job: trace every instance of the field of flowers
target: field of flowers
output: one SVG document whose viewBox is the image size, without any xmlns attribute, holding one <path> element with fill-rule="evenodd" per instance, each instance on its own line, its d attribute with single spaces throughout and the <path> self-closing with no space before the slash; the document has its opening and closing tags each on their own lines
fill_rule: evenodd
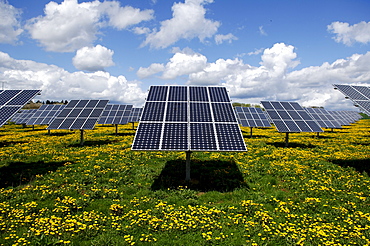
<svg viewBox="0 0 370 246">
<path fill-rule="evenodd" d="M 98 126 L 94 131 L 86 131 L 84 146 L 79 146 L 79 132 L 67 131 L 52 131 L 49 135 L 44 126 L 36 126 L 34 130 L 15 125 L 6 125 L 0 129 L 0 245 L 370 245 L 370 120 L 361 120 L 355 124 L 333 131 L 327 130 L 318 137 L 309 133 L 290 134 L 290 147 L 284 147 L 284 135 L 273 129 L 253 129 L 253 137 L 249 138 L 249 128 L 242 128 L 249 152 L 193 152 L 191 169 L 192 181 L 185 183 L 185 152 L 135 152 L 130 150 L 135 132 L 130 125 L 121 126 L 117 136 L 113 126 Z"/>
</svg>

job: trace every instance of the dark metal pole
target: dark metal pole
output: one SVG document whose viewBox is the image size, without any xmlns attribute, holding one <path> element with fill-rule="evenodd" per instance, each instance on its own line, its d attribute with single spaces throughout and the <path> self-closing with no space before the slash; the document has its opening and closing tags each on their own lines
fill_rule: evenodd
<svg viewBox="0 0 370 246">
<path fill-rule="evenodd" d="M 286 132 L 285 141 L 285 147 L 288 147 L 289 143 L 289 132 Z"/>
<path fill-rule="evenodd" d="M 250 127 L 250 138 L 252 138 L 252 133 L 253 127 Z"/>
<path fill-rule="evenodd" d="M 132 130 L 136 129 L 135 128 L 134 126 L 135 124 L 136 123 L 132 122 Z"/>
<path fill-rule="evenodd" d="M 190 175 L 190 167 L 191 153 L 193 152 L 189 151 L 186 151 L 186 176 L 185 180 L 188 181 L 190 181 L 191 180 Z"/>
<path fill-rule="evenodd" d="M 115 135 L 118 135 L 118 124 L 115 124 Z"/>
<path fill-rule="evenodd" d="M 84 130 L 80 129 L 80 145 L 83 146 L 84 144 Z"/>
</svg>

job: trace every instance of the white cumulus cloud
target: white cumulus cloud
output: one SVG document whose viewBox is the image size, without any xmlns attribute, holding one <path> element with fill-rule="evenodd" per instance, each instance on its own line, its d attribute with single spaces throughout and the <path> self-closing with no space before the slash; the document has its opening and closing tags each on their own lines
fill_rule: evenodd
<svg viewBox="0 0 370 246">
<path fill-rule="evenodd" d="M 109 67 L 115 65 L 112 59 L 112 57 L 114 53 L 112 50 L 108 49 L 107 48 L 100 45 L 98 45 L 94 47 L 84 47 L 78 50 L 77 51 L 75 56 L 73 59 L 73 64 L 76 68 L 80 70 L 91 71 L 100 71 L 105 69 L 103 68 Z"/>
<path fill-rule="evenodd" d="M 107 72 L 99 71 L 92 73 L 86 73 L 81 71 L 72 73 L 54 65 L 49 65 L 27 60 L 17 60 L 11 57 L 6 53 L 0 51 L 0 81 L 6 81 L 6 89 L 42 89 L 42 94 L 34 99 L 43 100 L 56 100 L 89 99 L 109 99 L 111 102 L 133 104 L 136 106 L 142 106 L 146 95 L 140 87 L 140 82 L 136 81 L 129 81 L 123 76 L 112 76 Z"/>
<path fill-rule="evenodd" d="M 1 18 L 0 25 L 0 43 L 13 43 L 17 41 L 18 37 L 23 31 L 20 24 L 19 19 L 21 12 L 20 10 L 13 7 L 13 6 L 2 0 L 0 0 L 0 14 Z"/>
<path fill-rule="evenodd" d="M 338 22 L 334 22 L 327 26 L 329 32 L 331 32 L 335 34 L 333 38 L 336 42 L 345 44 L 345 45 L 349 46 L 356 42 L 366 44 L 370 42 L 370 22 L 367 22 L 363 21 L 359 23 L 355 24 L 351 26 L 349 23 L 342 22 L 336 21 Z"/>
<path fill-rule="evenodd" d="M 175 43 L 181 39 L 189 39 L 198 38 L 202 43 L 207 38 L 211 38 L 217 31 L 220 24 L 218 21 L 214 21 L 205 18 L 206 10 L 203 5 L 214 2 L 212 0 L 185 0 L 185 3 L 175 3 L 172 7 L 173 14 L 172 18 L 161 22 L 161 26 L 159 31 L 155 30 L 148 34 L 142 46 L 148 45 L 152 48 L 165 48 Z"/>
<path fill-rule="evenodd" d="M 65 0 L 59 4 L 52 1 L 45 5 L 44 14 L 28 21 L 26 28 L 30 33 L 32 38 L 39 41 L 42 46 L 48 51 L 65 52 L 72 52 L 83 47 L 91 45 L 97 38 L 100 28 L 107 26 L 111 26 L 120 30 L 147 20 L 153 18 L 153 10 L 146 10 L 142 11 L 129 6 L 121 7 L 118 1 L 108 1 L 102 2 L 98 1 L 78 3 L 78 0 Z"/>
</svg>

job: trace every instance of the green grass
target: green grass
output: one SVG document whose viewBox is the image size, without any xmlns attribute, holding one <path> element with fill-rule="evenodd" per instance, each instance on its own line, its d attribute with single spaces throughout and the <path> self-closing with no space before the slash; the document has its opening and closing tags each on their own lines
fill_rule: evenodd
<svg viewBox="0 0 370 246">
<path fill-rule="evenodd" d="M 363 120 L 339 130 L 323 132 L 318 138 L 313 133 L 290 134 L 290 147 L 284 148 L 284 134 L 277 133 L 275 129 L 254 129 L 252 139 L 247 128 L 242 128 L 249 152 L 193 152 L 191 163 L 191 182 L 185 182 L 185 152 L 142 152 L 129 150 L 135 134 L 131 125 L 121 126 L 117 137 L 114 127 L 100 126 L 93 131 L 86 131 L 85 146 L 79 146 L 79 132 L 65 131 L 53 131 L 49 136 L 43 126 L 37 126 L 34 130 L 10 124 L 0 128 L 0 245 L 207 245 L 365 245 L 370 243 L 370 132 L 370 120 Z"/>
</svg>

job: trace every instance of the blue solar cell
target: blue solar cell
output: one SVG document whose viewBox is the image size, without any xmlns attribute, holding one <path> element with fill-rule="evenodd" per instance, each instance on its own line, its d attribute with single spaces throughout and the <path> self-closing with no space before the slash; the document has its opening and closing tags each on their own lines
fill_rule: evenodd
<svg viewBox="0 0 370 246">
<path fill-rule="evenodd" d="M 284 110 L 283 106 L 279 103 L 281 102 L 271 102 L 272 105 L 275 110 Z"/>
<path fill-rule="evenodd" d="M 208 103 L 190 103 L 190 121 L 193 122 L 212 122 L 212 120 L 210 108 L 210 104 Z"/>
<path fill-rule="evenodd" d="M 208 94 L 207 87 L 189 87 L 189 96 L 190 101 L 204 102 L 208 102 L 209 100 Z"/>
<path fill-rule="evenodd" d="M 203 151 L 210 150 L 217 150 L 216 140 L 215 135 L 213 124 L 214 123 L 190 123 L 190 140 L 191 150 L 205 150 Z"/>
<path fill-rule="evenodd" d="M 244 141 L 242 137 L 237 138 L 234 136 L 241 135 L 240 130 L 238 125 L 236 124 L 215 124 L 216 128 L 217 138 L 220 151 L 221 150 L 227 150 L 240 151 L 245 150 L 245 145 Z"/>
<path fill-rule="evenodd" d="M 164 114 L 166 102 L 146 102 L 144 110 L 141 121 L 163 121 L 164 119 Z"/>
<path fill-rule="evenodd" d="M 171 121 L 180 122 L 185 122 L 187 121 L 188 113 L 187 103 L 185 102 L 168 102 L 167 105 L 166 115 L 165 120 L 171 122 Z"/>
<path fill-rule="evenodd" d="M 277 112 L 279 115 L 281 119 L 286 120 L 291 120 L 291 118 L 287 112 L 286 111 L 278 110 L 277 110 Z"/>
<path fill-rule="evenodd" d="M 225 87 L 208 87 L 210 97 L 210 101 L 213 102 L 230 102 L 230 100 Z"/>
<path fill-rule="evenodd" d="M 162 123 L 139 123 L 139 126 L 136 133 L 135 140 L 132 145 L 132 149 L 139 150 L 158 150 L 159 148 L 162 129 Z"/>
<path fill-rule="evenodd" d="M 78 108 L 82 108 L 86 107 L 89 102 L 89 100 L 80 100 L 76 105 L 75 107 Z"/>
<path fill-rule="evenodd" d="M 227 103 L 214 103 L 210 105 L 212 105 L 212 109 L 214 117 L 214 121 L 217 122 L 236 122 L 236 120 L 231 104 Z"/>
<path fill-rule="evenodd" d="M 187 101 L 187 87 L 185 86 L 170 86 L 169 89 L 168 101 Z"/>
<path fill-rule="evenodd" d="M 22 90 L 4 90 L 6 91 L 2 91 L 0 95 L 0 105 L 5 105 L 7 103 L 18 94 Z"/>
<path fill-rule="evenodd" d="M 273 122 L 275 126 L 279 132 L 290 132 L 290 131 L 283 121 L 281 120 L 274 120 Z"/>
<path fill-rule="evenodd" d="M 167 97 L 168 86 L 151 86 L 149 92 L 148 96 L 147 101 L 166 101 Z"/>
<path fill-rule="evenodd" d="M 284 120 L 285 125 L 286 125 L 289 130 L 289 132 L 301 132 L 300 128 L 298 128 L 297 123 L 296 125 L 295 121 L 288 120 Z"/>
<path fill-rule="evenodd" d="M 188 134 L 187 123 L 166 123 L 164 126 L 163 137 L 162 146 L 161 144 L 161 149 L 166 150 L 184 150 L 188 149 Z"/>
</svg>

